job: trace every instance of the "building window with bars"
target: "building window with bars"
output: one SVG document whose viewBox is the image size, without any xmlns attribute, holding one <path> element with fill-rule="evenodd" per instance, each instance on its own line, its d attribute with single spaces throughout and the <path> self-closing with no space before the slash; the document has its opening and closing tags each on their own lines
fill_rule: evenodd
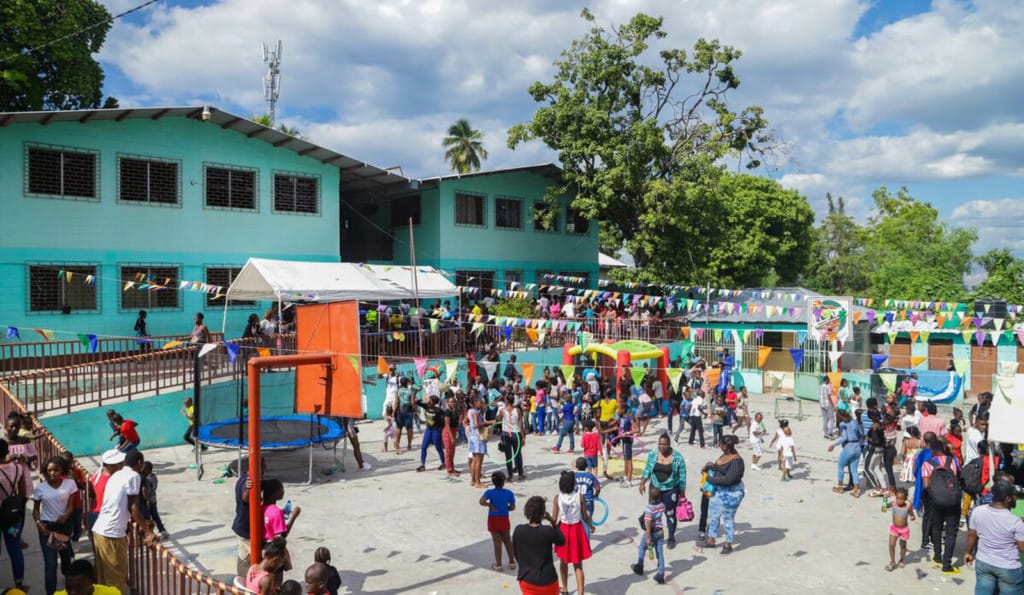
<svg viewBox="0 0 1024 595">
<path fill-rule="evenodd" d="M 205 165 L 205 206 L 212 208 L 254 211 L 258 211 L 257 194 L 257 170 L 230 166 L 209 165 Z"/>
<path fill-rule="evenodd" d="M 485 197 L 481 195 L 477 195 L 464 193 L 455 193 L 455 224 L 459 225 L 480 226 L 486 226 L 485 215 Z"/>
<path fill-rule="evenodd" d="M 226 298 L 223 294 L 226 293 L 227 289 L 239 274 L 242 268 L 237 266 L 207 266 L 206 271 L 206 284 L 221 286 L 223 289 L 219 298 L 217 293 L 207 294 L 206 303 L 208 308 L 219 307 L 224 307 Z M 246 300 L 232 300 L 226 304 L 230 307 L 250 307 L 255 305 L 256 301 Z"/>
<path fill-rule="evenodd" d="M 118 160 L 118 199 L 122 202 L 155 204 L 160 205 L 180 205 L 180 189 L 179 166 L 177 162 L 147 158 L 120 156 Z"/>
<path fill-rule="evenodd" d="M 179 270 L 178 266 L 158 265 L 122 265 L 120 269 L 120 281 L 122 287 L 120 309 L 127 311 L 142 309 L 181 309 L 181 304 L 179 286 Z M 131 287 L 125 288 L 131 282 Z"/>
<path fill-rule="evenodd" d="M 53 264 L 28 264 L 29 311 L 33 313 L 71 312 L 99 312 L 97 294 L 97 267 L 93 265 L 70 265 L 55 263 Z"/>
<path fill-rule="evenodd" d="M 495 202 L 495 223 L 497 228 L 508 229 L 522 229 L 522 200 L 506 198 L 497 198 Z"/>
<path fill-rule="evenodd" d="M 582 235 L 587 235 L 589 231 L 590 220 L 574 210 L 570 208 L 567 215 L 567 224 L 566 229 L 567 233 L 570 233 Z"/>
<path fill-rule="evenodd" d="M 26 152 L 26 164 L 25 189 L 27 194 L 76 200 L 99 200 L 98 184 L 99 180 L 98 153 L 85 150 L 43 146 L 28 146 Z"/>
<path fill-rule="evenodd" d="M 495 272 L 488 270 L 456 270 L 455 275 L 455 284 L 460 287 L 468 287 L 477 288 L 478 292 L 469 294 L 471 299 L 481 299 L 490 295 L 490 290 L 494 288 L 494 280 Z"/>
<path fill-rule="evenodd" d="M 275 173 L 274 178 L 274 212 L 283 213 L 291 213 L 316 215 L 320 213 L 319 202 L 319 178 L 311 176 L 286 173 Z"/>
<path fill-rule="evenodd" d="M 553 206 L 545 202 L 535 202 L 534 207 L 534 231 L 558 232 L 559 228 L 559 209 L 557 205 Z"/>
</svg>

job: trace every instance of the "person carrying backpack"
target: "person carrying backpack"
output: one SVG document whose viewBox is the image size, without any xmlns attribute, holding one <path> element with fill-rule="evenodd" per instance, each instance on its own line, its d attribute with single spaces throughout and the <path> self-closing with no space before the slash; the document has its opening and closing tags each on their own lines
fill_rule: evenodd
<svg viewBox="0 0 1024 595">
<path fill-rule="evenodd" d="M 24 557 L 21 537 L 25 507 L 28 495 L 23 467 L 20 463 L 7 462 L 9 448 L 7 441 L 0 438 L 0 529 L 4 546 L 10 559 L 13 578 L 16 587 L 24 590 L 23 582 L 25 571 Z"/>
<path fill-rule="evenodd" d="M 957 575 L 960 571 L 952 565 L 953 551 L 955 547 L 961 510 L 962 494 L 960 479 L 960 467 L 954 456 L 946 454 L 943 440 L 935 438 L 928 444 L 933 456 L 922 464 L 921 472 L 923 483 L 928 495 L 928 504 L 930 508 L 930 534 L 933 552 L 932 565 L 947 575 Z"/>
</svg>

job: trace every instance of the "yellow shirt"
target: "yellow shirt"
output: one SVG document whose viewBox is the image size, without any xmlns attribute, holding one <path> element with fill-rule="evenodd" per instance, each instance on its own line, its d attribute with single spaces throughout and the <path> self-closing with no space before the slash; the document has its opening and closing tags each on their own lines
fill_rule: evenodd
<svg viewBox="0 0 1024 595">
<path fill-rule="evenodd" d="M 537 411 L 537 396 L 535 395 L 531 397 L 530 402 L 530 413 L 536 413 Z"/>
<path fill-rule="evenodd" d="M 93 589 L 93 595 L 121 595 L 120 590 L 114 587 L 104 585 L 94 584 Z M 55 593 L 55 595 L 67 595 L 67 590 L 60 590 Z"/>
<path fill-rule="evenodd" d="M 613 420 L 617 411 L 617 402 L 613 399 L 603 399 L 597 403 L 600 410 L 599 420 L 606 423 Z"/>
</svg>

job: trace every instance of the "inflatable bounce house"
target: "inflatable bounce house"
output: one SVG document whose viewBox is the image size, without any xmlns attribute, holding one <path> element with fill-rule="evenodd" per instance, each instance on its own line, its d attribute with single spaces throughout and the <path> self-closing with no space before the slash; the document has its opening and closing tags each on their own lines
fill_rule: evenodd
<svg viewBox="0 0 1024 595">
<path fill-rule="evenodd" d="M 650 360 L 649 368 L 653 369 L 664 387 L 668 387 L 669 348 L 665 346 L 656 346 L 648 342 L 636 340 L 623 340 L 616 342 L 592 343 L 585 346 L 566 343 L 563 348 L 562 365 L 574 365 L 578 356 L 582 355 L 592 361 L 603 377 L 613 376 L 617 387 L 625 374 L 630 377 L 634 363 Z"/>
</svg>

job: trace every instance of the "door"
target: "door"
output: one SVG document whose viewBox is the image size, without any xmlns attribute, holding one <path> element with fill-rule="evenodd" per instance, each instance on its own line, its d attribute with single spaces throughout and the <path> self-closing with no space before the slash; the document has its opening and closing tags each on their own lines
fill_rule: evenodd
<svg viewBox="0 0 1024 595">
<path fill-rule="evenodd" d="M 971 364 L 971 391 L 976 395 L 981 392 L 988 392 L 992 390 L 992 377 L 996 373 L 997 365 L 997 348 L 987 344 L 981 347 L 973 343 L 971 354 L 972 359 Z"/>
<path fill-rule="evenodd" d="M 911 344 L 909 338 L 897 338 L 895 343 L 891 344 L 889 350 L 889 359 L 886 367 L 902 369 L 907 369 L 911 368 Z"/>
<path fill-rule="evenodd" d="M 948 366 L 948 360 L 953 351 L 952 340 L 944 339 L 936 339 L 932 338 L 929 342 L 928 347 L 928 370 L 946 371 Z"/>
</svg>

